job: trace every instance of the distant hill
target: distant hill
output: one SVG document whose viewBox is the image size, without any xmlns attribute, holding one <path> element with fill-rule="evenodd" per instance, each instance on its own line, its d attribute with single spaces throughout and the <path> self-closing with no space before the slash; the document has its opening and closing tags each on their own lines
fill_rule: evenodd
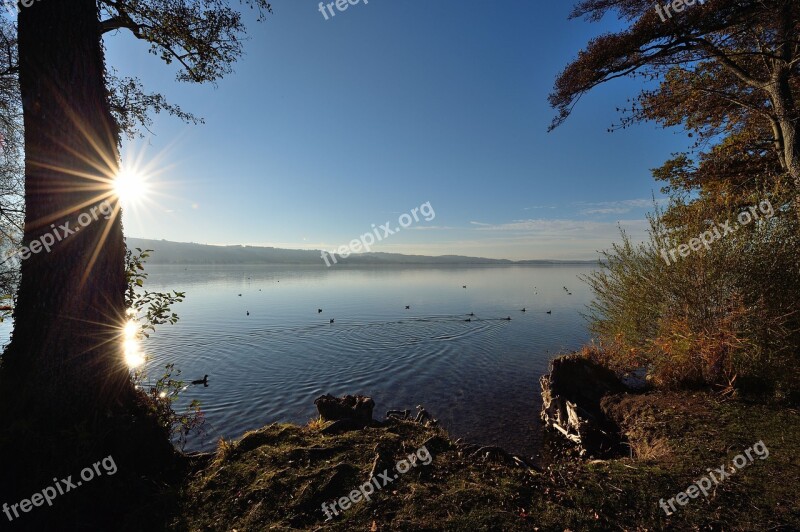
<svg viewBox="0 0 800 532">
<path fill-rule="evenodd" d="M 151 264 L 303 264 L 324 266 L 320 250 L 300 250 L 238 245 L 220 246 L 135 238 L 127 238 L 127 244 L 129 248 L 151 249 L 156 251 L 148 261 Z M 597 261 L 533 260 L 519 261 L 450 255 L 436 256 L 409 255 L 390 253 L 371 252 L 350 255 L 347 259 L 336 255 L 337 264 L 356 265 L 512 265 L 538 264 L 542 265 L 569 264 L 589 264 Z"/>
</svg>

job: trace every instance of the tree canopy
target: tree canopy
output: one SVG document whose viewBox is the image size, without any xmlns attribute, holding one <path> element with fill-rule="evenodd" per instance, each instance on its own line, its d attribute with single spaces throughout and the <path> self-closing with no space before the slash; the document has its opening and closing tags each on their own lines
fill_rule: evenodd
<svg viewBox="0 0 800 532">
<path fill-rule="evenodd" d="M 663 21 L 652 2 L 645 0 L 584 0 L 575 7 L 570 17 L 597 21 L 613 11 L 630 24 L 625 30 L 600 36 L 590 41 L 558 77 L 549 101 L 557 112 L 550 128 L 557 127 L 566 120 L 581 97 L 600 84 L 625 76 L 638 77 L 646 86 L 627 111 L 621 126 L 649 119 L 665 126 L 682 126 L 696 137 L 697 146 L 710 147 L 714 156 L 702 155 L 697 162 L 682 158 L 675 159 L 657 174 L 675 186 L 718 186 L 722 183 L 735 186 L 766 180 L 780 181 L 788 173 L 793 183 L 798 211 L 800 216 L 800 142 L 797 97 L 800 86 L 800 6 L 793 0 L 711 0 L 691 6 Z"/>
<path fill-rule="evenodd" d="M 212 82 L 231 72 L 233 63 L 242 55 L 242 35 L 245 29 L 241 12 L 233 8 L 227 0 L 102 0 L 98 2 L 100 10 L 100 30 L 102 34 L 119 30 L 128 30 L 136 37 L 149 43 L 151 52 L 169 64 L 176 62 L 181 66 L 177 78 L 182 81 Z M 243 0 L 242 4 L 256 11 L 259 20 L 272 11 L 271 4 L 265 0 Z"/>
</svg>

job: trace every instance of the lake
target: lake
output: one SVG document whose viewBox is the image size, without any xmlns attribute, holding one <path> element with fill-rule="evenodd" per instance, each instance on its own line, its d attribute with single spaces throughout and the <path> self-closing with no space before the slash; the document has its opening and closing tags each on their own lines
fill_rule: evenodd
<svg viewBox="0 0 800 532">
<path fill-rule="evenodd" d="M 589 265 L 393 268 L 273 266 L 203 266 L 149 265 L 148 289 L 186 291 L 186 301 L 174 307 L 181 319 L 176 326 L 162 325 L 143 345 L 153 359 L 148 368 L 152 380 L 160 375 L 157 367 L 174 361 L 187 382 L 209 374 L 209 387 L 191 386 L 182 396 L 184 400 L 199 399 L 207 417 L 206 436 L 191 439 L 186 449 L 213 449 L 218 437 L 234 438 L 271 422 L 306 423 L 317 415 L 313 400 L 321 394 L 366 394 L 376 400 L 375 417 L 381 420 L 387 410 L 424 407 L 453 435 L 475 443 L 499 445 L 516 454 L 535 455 L 540 440 L 538 380 L 556 354 L 577 349 L 590 338 L 582 314 L 592 295 L 579 276 L 592 272 Z"/>
<path fill-rule="evenodd" d="M 152 359 L 147 368 L 151 382 L 158 379 L 167 363 L 175 363 L 186 382 L 209 375 L 209 387 L 191 386 L 181 395 L 180 405 L 198 398 L 206 415 L 206 434 L 190 438 L 185 450 L 213 450 L 219 437 L 238 438 L 245 432 L 273 422 L 306 423 L 317 415 L 313 400 L 323 394 L 365 394 L 376 400 L 375 418 L 382 420 L 387 410 L 426 408 L 452 436 L 474 443 L 500 446 L 516 454 L 535 456 L 542 432 L 538 420 L 541 400 L 538 380 L 554 356 L 577 349 L 590 338 L 583 316 L 592 294 L 578 276 L 589 274 L 594 265 L 435 267 L 420 267 L 216 266 L 148 265 L 147 290 L 187 292 L 185 301 L 172 308 L 181 318 L 176 325 L 161 325 L 142 345 Z M 12 323 L 0 323 L 0 335 L 7 339 Z"/>
</svg>

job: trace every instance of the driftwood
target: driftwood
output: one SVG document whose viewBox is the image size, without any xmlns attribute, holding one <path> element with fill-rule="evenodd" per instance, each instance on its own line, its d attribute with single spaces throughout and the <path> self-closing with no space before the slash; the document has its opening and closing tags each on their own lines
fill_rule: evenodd
<svg viewBox="0 0 800 532">
<path fill-rule="evenodd" d="M 530 471 L 542 472 L 542 468 L 522 456 L 512 454 L 497 446 L 482 446 L 465 442 L 460 438 L 452 443 L 458 450 L 459 456 L 486 461 L 490 461 L 502 463 L 514 467 L 519 467 Z"/>
<path fill-rule="evenodd" d="M 551 372 L 540 379 L 543 403 L 541 416 L 546 426 L 555 429 L 569 441 L 577 445 L 581 453 L 600 454 L 607 452 L 618 443 L 619 437 L 615 427 L 602 411 L 600 404 L 603 397 L 610 394 L 626 392 L 628 388 L 609 370 L 585 358 L 575 355 L 568 355 L 555 359 L 551 364 Z"/>
<path fill-rule="evenodd" d="M 375 455 L 368 478 L 368 482 L 386 471 L 391 472 L 394 466 L 392 459 L 391 449 L 389 447 L 385 442 L 378 442 L 375 447 L 374 450 Z"/>
<path fill-rule="evenodd" d="M 421 424 L 427 427 L 432 427 L 438 425 L 438 420 L 433 418 L 422 405 L 418 405 L 417 408 L 418 412 L 412 419 L 411 411 L 407 409 L 403 410 L 391 410 L 387 411 L 386 416 L 387 419 L 394 419 L 408 421 L 413 421 Z"/>
<path fill-rule="evenodd" d="M 363 422 L 358 420 L 348 418 L 334 421 L 320 430 L 321 434 L 331 435 L 349 431 L 362 429 L 366 426 Z"/>
</svg>

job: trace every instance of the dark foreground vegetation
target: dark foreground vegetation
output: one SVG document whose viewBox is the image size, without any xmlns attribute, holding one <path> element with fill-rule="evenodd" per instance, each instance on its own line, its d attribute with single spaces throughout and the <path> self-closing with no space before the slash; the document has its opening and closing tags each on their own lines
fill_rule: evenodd
<svg viewBox="0 0 800 532">
<path fill-rule="evenodd" d="M 451 440 L 443 430 L 410 421 L 388 420 L 379 426 L 328 434 L 329 423 L 314 421 L 305 426 L 274 424 L 246 434 L 238 441 L 220 441 L 216 453 L 190 456 L 175 454 L 170 462 L 159 464 L 117 459 L 117 474 L 99 477 L 56 498 L 52 508 L 41 506 L 1 528 L 15 530 L 195 530 L 199 531 L 330 530 L 799 530 L 800 506 L 795 492 L 800 480 L 800 413 L 796 409 L 721 397 L 709 392 L 651 392 L 613 395 L 603 399 L 603 411 L 618 426 L 624 438 L 625 455 L 609 459 L 582 458 L 556 434 L 548 433 L 543 454 L 550 458 L 539 464 L 520 463 L 498 450 Z M 40 465 L 26 471 L 15 468 L 16 482 L 3 484 L 5 501 L 15 502 L 51 484 L 50 477 L 78 479 L 80 469 L 103 457 L 86 442 L 83 453 L 56 464 L 45 455 Z M 715 486 L 708 497 L 699 496 L 668 517 L 659 505 L 723 464 L 729 467 L 734 457 L 761 440 L 769 453 Z M 430 465 L 418 465 L 373 494 L 370 501 L 361 500 L 328 521 L 321 505 L 345 497 L 369 480 L 372 472 L 391 466 L 423 447 L 430 453 Z M 137 432 L 129 429 L 106 441 L 130 452 L 139 442 L 126 440 Z"/>
<path fill-rule="evenodd" d="M 352 431 L 339 435 L 322 435 L 323 424 L 313 423 L 308 426 L 274 425 L 249 433 L 237 442 L 221 442 L 215 455 L 195 459 L 195 469 L 177 495 L 177 513 L 169 519 L 171 530 L 343 530 L 684 530 L 795 530 L 800 528 L 800 505 L 795 494 L 800 478 L 800 412 L 738 401 L 724 401 L 711 394 L 698 392 L 650 393 L 639 395 L 621 395 L 605 399 L 604 409 L 620 426 L 631 449 L 629 456 L 608 460 L 583 460 L 572 457 L 569 451 L 559 451 L 560 441 L 549 443 L 558 456 L 553 462 L 536 469 L 515 464 L 499 454 L 479 452 L 451 441 L 443 431 L 410 422 L 390 421 L 383 427 Z M 416 467 L 375 494 L 370 502 L 361 501 L 328 522 L 320 504 L 345 496 L 369 479 L 377 449 L 397 461 L 425 445 L 433 457 L 430 465 Z M 659 499 L 672 497 L 712 469 L 722 466 L 761 439 L 770 453 L 718 485 L 708 497 L 693 499 L 669 518 L 659 506 Z"/>
</svg>

